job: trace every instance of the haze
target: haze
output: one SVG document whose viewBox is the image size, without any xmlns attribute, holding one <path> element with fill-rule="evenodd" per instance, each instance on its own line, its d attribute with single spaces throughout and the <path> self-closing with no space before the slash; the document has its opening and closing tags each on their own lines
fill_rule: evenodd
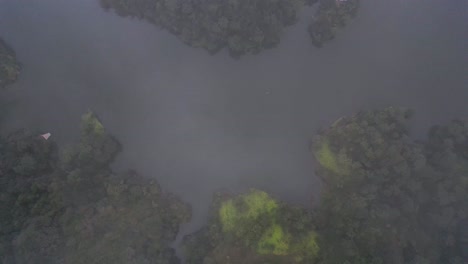
<svg viewBox="0 0 468 264">
<path fill-rule="evenodd" d="M 10 128 L 27 127 L 50 131 L 58 142 L 68 142 L 77 136 L 80 116 L 89 109 L 95 111 L 112 134 L 120 140 L 125 149 L 115 164 L 117 169 L 134 168 L 147 177 L 156 177 L 164 188 L 179 195 L 192 204 L 194 216 L 191 223 L 183 229 L 182 234 L 198 229 L 204 221 L 213 191 L 223 188 L 234 190 L 256 187 L 269 191 L 287 201 L 308 205 L 319 192 L 319 181 L 311 178 L 314 170 L 307 144 L 317 130 L 339 117 L 356 110 L 393 105 L 409 106 L 416 111 L 414 133 L 421 138 L 429 126 L 457 116 L 466 117 L 468 92 L 468 37 L 467 2 L 463 0 L 381 0 L 365 1 L 356 19 L 331 42 L 321 49 L 313 48 L 305 30 L 309 16 L 305 11 L 300 23 L 287 29 L 279 47 L 235 61 L 223 52 L 211 57 L 203 50 L 188 47 L 168 33 L 142 21 L 122 18 L 101 9 L 95 0 L 36 0 L 31 1 L 0 1 L 0 34 L 11 43 L 24 67 L 19 81 L 7 90 L 7 98 L 14 105 L 7 123 Z"/>
</svg>

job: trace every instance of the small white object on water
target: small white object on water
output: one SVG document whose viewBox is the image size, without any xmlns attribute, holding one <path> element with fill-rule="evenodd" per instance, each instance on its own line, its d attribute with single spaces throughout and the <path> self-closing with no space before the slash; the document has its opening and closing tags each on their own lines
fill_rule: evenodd
<svg viewBox="0 0 468 264">
<path fill-rule="evenodd" d="M 48 140 L 51 135 L 51 133 L 46 133 L 41 135 L 40 136 L 46 140 Z"/>
</svg>

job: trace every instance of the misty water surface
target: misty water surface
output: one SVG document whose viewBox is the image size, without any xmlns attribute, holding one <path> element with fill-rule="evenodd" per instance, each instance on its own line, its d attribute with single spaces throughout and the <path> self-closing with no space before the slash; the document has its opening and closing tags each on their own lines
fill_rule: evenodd
<svg viewBox="0 0 468 264">
<path fill-rule="evenodd" d="M 50 131 L 58 142 L 68 143 L 77 136 L 80 116 L 90 108 L 96 112 L 107 127 L 123 143 L 124 151 L 115 164 L 118 169 L 134 168 L 149 177 L 156 177 L 164 188 L 179 195 L 194 206 L 194 220 L 185 230 L 193 230 L 201 225 L 207 211 L 212 192 L 220 188 L 235 190 L 256 187 L 269 191 L 287 201 L 310 205 L 321 184 L 314 176 L 308 142 L 316 130 L 343 115 L 362 109 L 392 105 L 408 106 L 416 110 L 414 133 L 418 135 L 432 124 L 467 115 L 468 83 L 468 41 L 467 0 L 365 0 L 357 18 L 330 43 L 320 50 L 312 46 L 306 31 L 310 10 L 305 10 L 302 21 L 286 31 L 279 47 L 234 61 L 224 52 L 211 57 L 203 50 L 187 47 L 172 35 L 142 21 L 119 17 L 100 8 L 97 0 L 47 0 L 13 1 L 1 0 L 0 5 L 0 33 L 14 48 L 24 68 L 20 80 L 8 90 L 7 97 L 14 105 L 8 124 L 11 128 L 26 127 Z"/>
</svg>

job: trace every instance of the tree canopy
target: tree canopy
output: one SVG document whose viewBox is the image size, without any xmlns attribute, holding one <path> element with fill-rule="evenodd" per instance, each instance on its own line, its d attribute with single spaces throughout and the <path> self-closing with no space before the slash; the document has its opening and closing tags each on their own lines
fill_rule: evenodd
<svg viewBox="0 0 468 264">
<path fill-rule="evenodd" d="M 180 224 L 190 219 L 190 207 L 172 194 L 163 192 L 156 181 L 140 176 L 135 172 L 115 173 L 108 167 L 120 148 L 119 143 L 109 135 L 100 121 L 93 113 L 89 112 L 83 116 L 81 142 L 60 155 L 55 144 L 51 141 L 25 131 L 18 131 L 5 138 L 0 138 L 1 213 L 0 253 L 2 263 L 8 264 L 33 263 L 164 263 L 171 264 L 180 263 L 170 245 L 178 232 Z"/>
<path fill-rule="evenodd" d="M 348 22 L 351 19 L 355 17 L 359 8 L 360 0 L 320 0 L 317 11 L 309 25 L 308 29 L 313 45 L 317 47 L 322 47 L 325 43 L 334 39 L 336 34 L 339 29 L 344 27 Z"/>
<path fill-rule="evenodd" d="M 199 231 L 184 238 L 184 246 L 188 263 L 198 264 L 221 263 L 309 263 L 315 259 L 319 249 L 317 243 L 317 235 L 314 231 L 311 213 L 303 209 L 283 203 L 271 197 L 267 193 L 257 190 L 252 190 L 244 194 L 234 195 L 223 193 L 215 194 L 211 210 L 210 219 L 208 225 Z"/>
<path fill-rule="evenodd" d="M 100 0 L 101 5 L 105 10 L 112 9 L 119 15 L 125 17 L 134 17 L 145 20 L 166 30 L 177 36 L 180 40 L 192 47 L 202 48 L 213 54 L 225 48 L 227 49 L 231 56 L 236 58 L 245 54 L 255 54 L 263 50 L 277 46 L 281 39 L 284 28 L 295 24 L 298 19 L 298 12 L 306 5 L 313 5 L 318 0 L 253 0 L 247 1 L 231 0 L 227 1 L 211 0 L 140 0 L 136 1 L 124 0 Z M 319 46 L 333 38 L 338 27 L 343 27 L 348 19 L 356 14 L 359 0 L 321 0 L 317 13 L 311 23 L 309 30 L 314 45 Z"/>
<path fill-rule="evenodd" d="M 315 137 L 312 149 L 318 165 L 317 173 L 324 181 L 320 205 L 312 211 L 301 209 L 281 202 L 258 190 L 238 195 L 216 194 L 213 201 L 209 222 L 205 227 L 183 240 L 188 264 L 233 263 L 303 263 L 326 264 L 344 263 L 349 264 L 460 264 L 468 262 L 468 121 L 456 120 L 446 125 L 435 126 L 430 130 L 427 141 L 416 141 L 410 138 L 408 126 L 412 112 L 403 108 L 390 107 L 382 110 L 364 111 L 339 119 Z"/>
<path fill-rule="evenodd" d="M 412 112 L 405 109 L 391 107 L 383 110 L 361 112 L 349 117 L 343 117 L 317 136 L 314 146 L 314 152 L 320 166 L 319 173 L 326 183 L 323 193 L 322 202 L 317 211 L 317 224 L 321 239 L 320 243 L 322 263 L 405 263 L 463 263 L 463 249 L 466 245 L 466 235 L 460 235 L 459 229 L 466 230 L 468 191 L 467 179 L 468 173 L 466 150 L 468 141 L 467 122 L 455 121 L 446 126 L 437 126 L 432 128 L 427 142 L 416 142 L 410 139 L 406 123 Z"/>
<path fill-rule="evenodd" d="M 226 47 L 230 54 L 235 57 L 248 53 L 257 53 L 263 49 L 276 46 L 279 42 L 283 28 L 294 23 L 297 18 L 296 14 L 301 2 L 297 0 L 259 0 L 245 1 L 231 0 L 227 1 L 209 0 L 141 0 L 137 1 L 121 0 L 100 0 L 103 7 L 107 9 L 112 8 L 120 15 L 140 18 L 169 31 L 174 34 L 185 43 L 193 47 L 205 48 L 209 53 L 215 53 Z"/>
</svg>

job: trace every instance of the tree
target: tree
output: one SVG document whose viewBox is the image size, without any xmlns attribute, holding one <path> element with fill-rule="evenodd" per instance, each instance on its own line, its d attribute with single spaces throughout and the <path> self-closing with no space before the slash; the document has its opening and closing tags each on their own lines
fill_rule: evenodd
<svg viewBox="0 0 468 264">
<path fill-rule="evenodd" d="M 226 47 L 231 56 L 237 58 L 245 54 L 255 54 L 265 49 L 276 46 L 279 42 L 284 27 L 294 24 L 297 19 L 297 12 L 303 4 L 301 0 L 278 0 L 274 1 L 266 0 L 241 1 L 233 0 L 228 1 L 206 0 L 201 1 L 189 0 L 185 1 L 175 0 L 147 0 L 139 1 L 117 0 L 101 0 L 101 5 L 106 9 L 113 9 L 117 14 L 125 17 L 129 16 L 147 20 L 149 22 L 169 31 L 189 46 L 203 48 L 213 54 Z"/>
<path fill-rule="evenodd" d="M 214 197 L 210 221 L 206 227 L 195 233 L 184 238 L 184 245 L 188 263 L 277 263 L 308 263 L 316 258 L 319 249 L 317 243 L 317 236 L 314 230 L 311 213 L 303 209 L 281 203 L 270 197 L 267 193 L 257 190 L 251 190 L 250 192 L 236 196 L 218 193 Z"/>
<path fill-rule="evenodd" d="M 178 232 L 179 226 L 190 218 L 190 207 L 172 194 L 163 192 L 156 181 L 145 178 L 132 171 L 121 174 L 114 173 L 110 168 L 110 164 L 120 148 L 119 143 L 107 132 L 102 124 L 93 113 L 89 112 L 82 117 L 82 134 L 79 144 L 72 147 L 59 159 L 54 142 L 22 130 L 0 139 L 0 254 L 2 263 L 10 264 L 61 263 L 150 263 L 175 264 L 179 261 L 170 245 Z"/>
<path fill-rule="evenodd" d="M 356 15 L 359 8 L 360 0 L 320 0 L 318 9 L 316 14 L 309 25 L 308 29 L 313 45 L 317 47 L 322 47 L 327 42 L 335 38 L 336 33 L 338 29 L 344 27 L 348 22 L 351 19 Z"/>
<path fill-rule="evenodd" d="M 399 108 L 389 108 L 382 110 L 360 112 L 350 117 L 343 117 L 317 136 L 314 142 L 313 150 L 320 167 L 318 171 L 326 184 L 323 193 L 322 201 L 317 212 L 321 263 L 457 263 L 462 260 L 461 246 L 464 242 L 464 236 L 457 238 L 456 231 L 463 227 L 468 200 L 466 150 L 468 136 L 466 123 L 458 121 L 446 126 L 437 126 L 432 129 L 428 142 L 414 142 L 409 137 L 406 123 L 412 112 Z"/>
</svg>

